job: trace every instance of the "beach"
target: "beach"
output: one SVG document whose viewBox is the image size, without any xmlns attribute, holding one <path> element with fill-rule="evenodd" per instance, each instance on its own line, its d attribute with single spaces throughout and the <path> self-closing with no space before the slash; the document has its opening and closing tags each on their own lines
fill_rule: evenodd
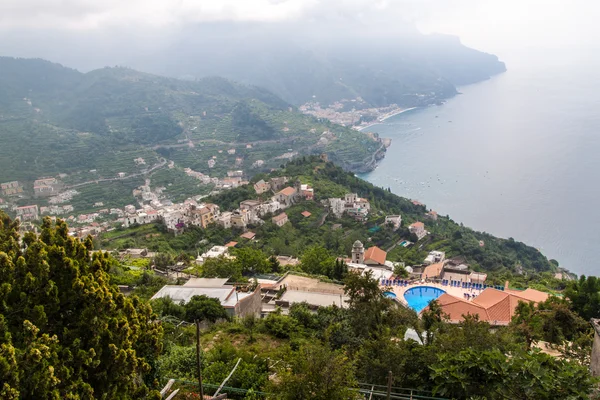
<svg viewBox="0 0 600 400">
<path fill-rule="evenodd" d="M 363 131 L 363 130 L 373 126 L 379 124 L 387 119 L 400 114 L 416 109 L 418 107 L 409 107 L 411 108 L 401 109 L 397 109 L 382 115 L 382 116 L 378 117 L 377 121 L 370 123 L 366 125 L 357 127 L 352 127 L 355 129 L 359 131 Z"/>
</svg>

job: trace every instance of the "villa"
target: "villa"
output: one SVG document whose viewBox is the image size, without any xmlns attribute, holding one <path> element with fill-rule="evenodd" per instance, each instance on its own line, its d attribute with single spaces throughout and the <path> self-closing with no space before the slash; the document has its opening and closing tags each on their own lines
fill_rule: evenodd
<svg viewBox="0 0 600 400">
<path fill-rule="evenodd" d="M 427 235 L 427 231 L 425 230 L 425 226 L 423 222 L 415 222 L 409 226 L 409 230 L 410 232 L 415 234 L 420 241 L 423 238 Z"/>
</svg>

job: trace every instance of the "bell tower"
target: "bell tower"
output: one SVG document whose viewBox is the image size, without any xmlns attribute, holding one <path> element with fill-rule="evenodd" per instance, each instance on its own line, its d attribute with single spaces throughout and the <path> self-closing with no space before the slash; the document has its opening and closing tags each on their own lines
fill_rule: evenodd
<svg viewBox="0 0 600 400">
<path fill-rule="evenodd" d="M 354 242 L 352 250 L 352 263 L 361 264 L 365 263 L 364 262 L 364 247 L 362 243 L 358 240 Z"/>
</svg>

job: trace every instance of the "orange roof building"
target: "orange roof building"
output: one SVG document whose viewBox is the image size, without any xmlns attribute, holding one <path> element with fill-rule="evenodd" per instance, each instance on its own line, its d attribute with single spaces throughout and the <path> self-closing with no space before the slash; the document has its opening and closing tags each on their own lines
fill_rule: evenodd
<svg viewBox="0 0 600 400">
<path fill-rule="evenodd" d="M 305 217 L 306 217 L 306 218 L 311 216 L 312 214 L 308 211 L 304 211 L 300 214 Z"/>
<path fill-rule="evenodd" d="M 295 189 L 291 187 L 286 187 L 279 192 L 279 194 L 286 196 L 292 196 L 296 194 L 296 189 Z"/>
<path fill-rule="evenodd" d="M 424 279 L 428 279 L 439 278 L 443 269 L 444 264 L 443 260 L 442 262 L 431 264 L 424 268 L 422 274 L 421 274 Z"/>
<path fill-rule="evenodd" d="M 549 294 L 529 288 L 523 291 L 511 290 L 507 290 L 503 291 L 492 288 L 487 288 L 471 301 L 459 298 L 446 293 L 440 296 L 437 300 L 441 307 L 443 312 L 447 314 L 449 322 L 457 323 L 464 320 L 464 315 L 470 314 L 479 316 L 479 320 L 488 322 L 492 325 L 507 325 L 511 320 L 520 301 L 537 303 L 542 302 L 548 299 Z"/>
<path fill-rule="evenodd" d="M 387 254 L 385 251 L 376 246 L 372 246 L 365 252 L 364 259 L 364 264 L 371 265 L 381 265 L 381 266 L 385 265 Z"/>
<path fill-rule="evenodd" d="M 280 227 L 284 225 L 284 224 L 288 222 L 288 217 L 286 213 L 284 212 L 272 218 L 272 222 L 276 225 Z"/>
<path fill-rule="evenodd" d="M 229 243 L 225 244 L 225 247 L 235 247 L 238 243 L 239 242 L 231 241 Z"/>
<path fill-rule="evenodd" d="M 246 238 L 244 239 L 253 240 L 255 238 L 256 234 L 257 233 L 252 232 L 251 230 L 240 235 L 241 238 Z"/>
</svg>

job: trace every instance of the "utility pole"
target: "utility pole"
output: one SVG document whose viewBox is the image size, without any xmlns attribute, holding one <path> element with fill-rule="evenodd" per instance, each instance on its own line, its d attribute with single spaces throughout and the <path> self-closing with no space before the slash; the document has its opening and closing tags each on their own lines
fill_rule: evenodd
<svg viewBox="0 0 600 400">
<path fill-rule="evenodd" d="M 197 361 L 198 383 L 199 387 L 200 395 L 201 399 L 204 399 L 204 395 L 202 381 L 202 373 L 201 356 L 200 333 L 200 321 L 197 320 L 195 321 L 196 325 L 196 335 L 197 343 L 196 342 Z"/>
<path fill-rule="evenodd" d="M 386 399 L 389 400 L 391 399 L 392 378 L 392 371 L 389 371 L 388 374 L 387 390 L 387 394 Z"/>
</svg>

